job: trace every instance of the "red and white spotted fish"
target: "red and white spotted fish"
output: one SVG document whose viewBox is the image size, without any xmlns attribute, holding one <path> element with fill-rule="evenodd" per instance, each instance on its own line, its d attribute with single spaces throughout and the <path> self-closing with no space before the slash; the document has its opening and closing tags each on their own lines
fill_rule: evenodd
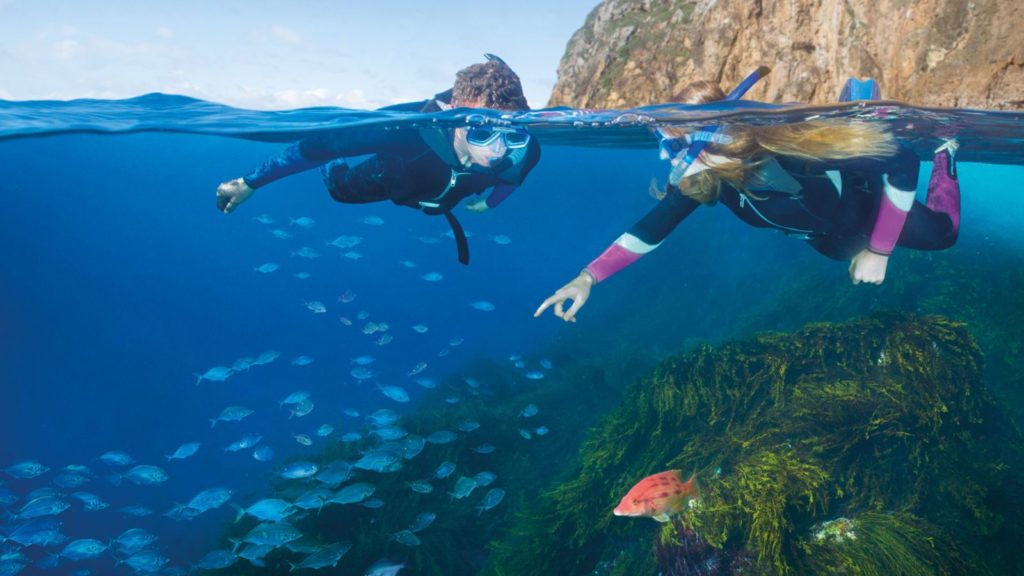
<svg viewBox="0 0 1024 576">
<path fill-rule="evenodd" d="M 698 491 L 695 475 L 683 482 L 681 470 L 669 470 L 649 476 L 641 480 L 629 490 L 614 510 L 615 516 L 640 517 L 651 517 L 660 522 L 668 522 L 671 515 L 678 513 L 692 500 L 698 498 Z"/>
</svg>

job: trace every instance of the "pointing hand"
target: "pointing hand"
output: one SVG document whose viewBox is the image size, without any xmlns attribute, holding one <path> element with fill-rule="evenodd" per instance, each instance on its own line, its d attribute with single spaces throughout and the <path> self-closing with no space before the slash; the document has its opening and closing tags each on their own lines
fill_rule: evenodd
<svg viewBox="0 0 1024 576">
<path fill-rule="evenodd" d="M 567 322 L 576 322 L 575 315 L 588 299 L 594 280 L 590 273 L 584 270 L 575 278 L 546 299 L 536 311 L 533 317 L 538 317 L 549 307 L 554 305 L 554 314 Z M 563 305 L 566 300 L 572 300 L 572 304 L 568 311 L 563 311 Z"/>
</svg>

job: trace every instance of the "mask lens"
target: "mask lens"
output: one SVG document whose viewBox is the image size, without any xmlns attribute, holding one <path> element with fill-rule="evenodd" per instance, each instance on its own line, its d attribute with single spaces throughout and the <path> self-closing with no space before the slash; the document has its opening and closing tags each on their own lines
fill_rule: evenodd
<svg viewBox="0 0 1024 576">
<path fill-rule="evenodd" d="M 531 136 L 528 132 L 521 131 L 505 132 L 505 143 L 509 149 L 525 147 L 529 141 Z"/>
<path fill-rule="evenodd" d="M 491 144 L 500 134 L 490 127 L 470 127 L 467 131 L 467 143 L 478 146 L 485 146 Z"/>
</svg>

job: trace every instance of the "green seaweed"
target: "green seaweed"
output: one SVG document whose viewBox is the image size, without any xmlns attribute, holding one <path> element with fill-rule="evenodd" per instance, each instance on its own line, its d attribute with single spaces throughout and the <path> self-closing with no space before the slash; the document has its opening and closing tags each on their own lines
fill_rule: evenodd
<svg viewBox="0 0 1024 576">
<path fill-rule="evenodd" d="M 630 389 L 621 407 L 605 419 L 584 443 L 575 476 L 547 491 L 516 523 L 485 572 L 493 574 L 582 574 L 614 561 L 627 543 L 653 538 L 658 528 L 648 520 L 618 519 L 609 511 L 635 481 L 659 470 L 678 468 L 697 474 L 701 495 L 696 505 L 682 513 L 682 525 L 698 530 L 713 546 L 751 550 L 759 574 L 801 573 L 811 526 L 838 514 L 863 518 L 867 536 L 859 549 L 878 554 L 878 569 L 893 574 L 964 573 L 956 560 L 936 564 L 931 546 L 945 530 L 957 529 L 956 544 L 984 560 L 982 570 L 1013 562 L 992 543 L 1007 521 L 1018 527 L 1020 521 L 993 503 L 1008 496 L 1001 487 L 1010 473 L 987 438 L 1000 434 L 1002 448 L 1020 454 L 1020 437 L 1001 416 L 981 382 L 981 353 L 964 325 L 944 318 L 883 314 L 839 325 L 813 324 L 793 334 L 762 334 L 748 341 L 703 347 L 668 359 Z M 672 525 L 665 525 L 659 538 L 672 540 Z M 854 552 L 828 565 L 855 562 Z M 957 558 L 968 554 L 947 543 Z"/>
</svg>

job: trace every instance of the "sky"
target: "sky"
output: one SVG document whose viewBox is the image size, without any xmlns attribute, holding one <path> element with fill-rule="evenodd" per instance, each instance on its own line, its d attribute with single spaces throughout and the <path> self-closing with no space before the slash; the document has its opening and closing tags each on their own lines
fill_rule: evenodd
<svg viewBox="0 0 1024 576">
<path fill-rule="evenodd" d="M 501 56 L 520 76 L 531 108 L 544 107 L 557 77 L 555 72 L 568 41 L 600 0 L 521 0 L 515 3 L 454 0 L 427 2 L 416 0 L 221 0 L 155 0 L 144 2 L 125 0 L 0 0 L 0 99 L 23 100 L 91 98 L 116 99 L 154 92 L 181 94 L 243 108 L 288 109 L 312 106 L 335 106 L 364 109 L 421 99 L 450 87 L 459 68 L 482 61 L 485 51 Z"/>
</svg>

